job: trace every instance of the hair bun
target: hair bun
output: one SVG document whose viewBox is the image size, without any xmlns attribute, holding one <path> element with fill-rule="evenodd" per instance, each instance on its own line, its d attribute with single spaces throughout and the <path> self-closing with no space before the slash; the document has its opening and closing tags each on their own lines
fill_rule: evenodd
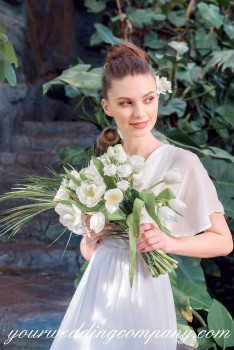
<svg viewBox="0 0 234 350">
<path fill-rule="evenodd" d="M 107 65 L 110 61 L 115 60 L 124 56 L 137 56 L 144 60 L 149 64 L 150 62 L 148 57 L 145 51 L 142 50 L 138 47 L 132 43 L 127 42 L 123 42 L 114 45 L 110 47 L 107 53 L 106 60 L 106 64 L 104 65 Z"/>
</svg>

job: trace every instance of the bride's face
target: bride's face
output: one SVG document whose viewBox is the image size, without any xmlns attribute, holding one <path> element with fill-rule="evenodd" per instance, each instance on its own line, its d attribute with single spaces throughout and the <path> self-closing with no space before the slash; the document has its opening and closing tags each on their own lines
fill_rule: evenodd
<svg viewBox="0 0 234 350">
<path fill-rule="evenodd" d="M 158 105 L 158 98 L 159 96 L 156 90 L 156 82 L 150 73 L 146 75 L 127 76 L 120 80 L 112 80 L 111 83 L 112 87 L 108 92 L 108 100 L 102 99 L 101 103 L 106 114 L 114 118 L 118 126 L 121 130 L 124 138 L 127 137 L 141 137 L 146 135 L 151 131 L 155 124 L 157 119 Z M 138 126 L 135 124 L 138 123 Z"/>
</svg>

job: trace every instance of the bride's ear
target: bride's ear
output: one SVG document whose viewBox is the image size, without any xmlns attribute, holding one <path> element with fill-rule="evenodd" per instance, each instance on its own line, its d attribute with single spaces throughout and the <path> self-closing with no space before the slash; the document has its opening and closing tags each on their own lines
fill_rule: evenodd
<svg viewBox="0 0 234 350">
<path fill-rule="evenodd" d="M 107 100 L 103 98 L 102 97 L 101 103 L 104 111 L 109 117 L 113 116 L 110 114 L 112 114 Z"/>
</svg>

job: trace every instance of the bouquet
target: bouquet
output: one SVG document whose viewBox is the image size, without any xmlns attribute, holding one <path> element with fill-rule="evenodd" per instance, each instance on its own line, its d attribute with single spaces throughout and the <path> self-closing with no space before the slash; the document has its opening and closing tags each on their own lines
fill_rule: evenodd
<svg viewBox="0 0 234 350">
<path fill-rule="evenodd" d="M 157 194 L 151 190 L 160 183 L 171 184 L 181 182 L 181 175 L 177 168 L 169 170 L 159 182 L 146 189 L 144 187 L 144 181 L 147 171 L 147 164 L 143 157 L 136 155 L 128 156 L 120 143 L 108 148 L 106 153 L 99 157 L 92 156 L 87 167 L 82 168 L 79 172 L 73 168 L 65 169 L 65 174 L 58 174 L 54 172 L 55 178 L 48 178 L 35 176 L 27 177 L 27 181 L 13 191 L 0 196 L 0 201 L 11 198 L 25 198 L 34 200 L 34 203 L 22 205 L 5 211 L 5 216 L 0 220 L 2 234 L 11 231 L 13 235 L 25 224 L 38 214 L 49 209 L 54 209 L 59 216 L 59 220 L 63 227 L 63 233 L 68 229 L 72 233 L 84 235 L 89 233 L 85 230 L 85 219 L 87 215 L 91 216 L 90 221 L 90 229 L 97 233 L 101 233 L 103 237 L 107 235 L 118 236 L 124 235 L 129 241 L 129 253 L 130 257 L 129 270 L 129 280 L 132 287 L 134 276 L 134 267 L 136 256 L 136 239 L 140 234 L 140 226 L 143 208 L 164 233 L 173 237 L 166 225 L 170 222 L 177 221 L 178 215 L 182 215 L 186 205 L 176 197 L 171 189 L 167 187 Z M 177 267 L 177 262 L 161 250 L 155 250 L 145 253 L 141 253 L 153 277 L 167 273 Z M 115 229 L 103 230 L 107 224 Z"/>
</svg>

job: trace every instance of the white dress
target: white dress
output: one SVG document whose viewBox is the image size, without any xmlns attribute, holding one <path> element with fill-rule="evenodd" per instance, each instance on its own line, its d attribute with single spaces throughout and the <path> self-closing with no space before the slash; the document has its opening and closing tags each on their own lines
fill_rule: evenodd
<svg viewBox="0 0 234 350">
<path fill-rule="evenodd" d="M 125 350 L 129 349 L 140 350 L 176 350 L 177 342 L 176 333 L 177 327 L 174 300 L 168 274 L 153 278 L 150 274 L 141 254 L 137 254 L 133 286 L 130 287 L 128 274 L 129 264 L 129 254 L 127 241 L 123 239 L 113 239 L 106 236 L 98 245 L 94 254 L 73 297 L 58 331 L 50 350 Z M 194 153 L 174 146 L 165 144 L 152 152 L 146 161 L 148 165 L 149 172 L 145 181 L 145 189 L 162 179 L 164 173 L 173 168 L 178 168 L 182 176 L 182 183 L 169 185 L 177 197 L 186 203 L 187 207 L 184 217 L 180 216 L 178 222 L 167 225 L 174 236 L 191 236 L 211 227 L 209 216 L 212 212 L 224 212 L 223 206 L 218 199 L 216 190 L 200 160 Z M 154 192 L 158 193 L 164 188 L 165 183 L 155 187 Z M 151 218 L 146 215 L 143 222 L 152 222 Z"/>
</svg>

